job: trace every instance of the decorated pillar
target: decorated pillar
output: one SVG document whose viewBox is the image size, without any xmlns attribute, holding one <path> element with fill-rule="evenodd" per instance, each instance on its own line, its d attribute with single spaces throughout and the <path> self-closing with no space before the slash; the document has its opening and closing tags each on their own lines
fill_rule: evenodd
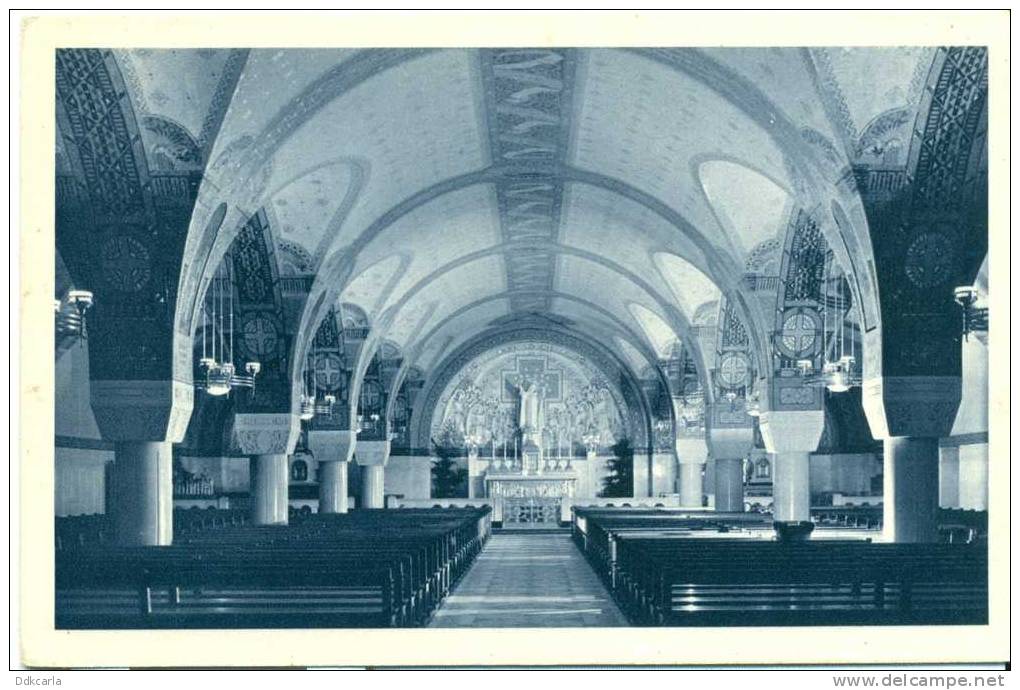
<svg viewBox="0 0 1020 690">
<path fill-rule="evenodd" d="M 113 51 L 93 49 L 62 49 L 55 51 L 56 119 L 63 157 L 70 163 L 56 175 L 55 244 L 76 287 L 92 293 L 94 303 L 87 317 L 91 404 L 102 438 L 115 446 L 108 511 L 114 526 L 114 541 L 124 545 L 167 545 L 172 541 L 172 473 L 171 442 L 181 442 L 194 404 L 189 343 L 177 320 L 177 280 L 182 271 L 182 258 L 200 175 L 185 160 L 175 174 L 160 176 L 161 184 L 153 184 L 147 162 L 146 142 Z"/>
<path fill-rule="evenodd" d="M 356 433 L 350 430 L 313 430 L 308 433 L 309 447 L 315 458 L 318 465 L 319 497 L 319 513 L 346 513 L 348 509 L 347 495 L 348 491 L 348 465 L 354 454 L 356 442 Z"/>
<path fill-rule="evenodd" d="M 690 508 L 701 508 L 704 490 L 703 481 L 703 475 L 708 453 L 708 447 L 704 437 L 693 437 L 691 438 L 677 438 L 676 443 L 676 451 L 679 464 L 679 498 L 681 507 Z"/>
<path fill-rule="evenodd" d="M 835 219 L 846 235 L 865 221 L 873 255 L 873 267 L 861 268 L 857 293 L 867 297 L 868 285 L 877 285 L 877 315 L 873 306 L 875 298 L 864 299 L 863 404 L 873 436 L 884 442 L 884 538 L 898 542 L 936 542 L 939 497 L 939 438 L 949 436 L 961 402 L 962 347 L 961 311 L 955 297 L 955 288 L 973 286 L 987 253 L 988 227 L 987 164 L 987 50 L 979 46 L 937 48 L 922 95 L 916 119 L 907 118 L 900 131 L 887 134 L 911 142 L 898 171 L 862 160 L 854 164 L 853 188 L 863 204 L 864 216 L 834 206 Z"/>
<path fill-rule="evenodd" d="M 874 436 L 883 439 L 884 449 L 883 495 L 885 539 L 897 542 L 937 542 L 937 512 L 939 505 L 939 438 L 949 434 L 960 401 L 961 382 L 959 377 L 941 377 L 885 377 L 866 380 L 863 386 L 863 400 L 866 414 Z"/>
<path fill-rule="evenodd" d="M 712 380 L 715 391 L 714 402 L 706 405 L 706 419 L 708 450 L 712 457 L 715 495 L 714 500 L 715 510 L 721 512 L 742 512 L 744 508 L 744 481 L 743 464 L 754 444 L 754 433 L 752 419 L 748 413 L 747 395 L 755 378 L 755 363 L 752 358 L 751 338 L 735 303 L 724 297 L 720 302 L 716 365 Z"/>
<path fill-rule="evenodd" d="M 105 381 L 92 380 L 91 385 L 91 405 L 103 440 L 113 441 L 115 458 L 110 477 L 111 489 L 108 510 L 114 529 L 114 541 L 123 546 L 155 546 L 172 544 L 173 534 L 172 443 L 183 440 L 193 404 L 193 387 L 178 381 Z"/>
<path fill-rule="evenodd" d="M 775 528 L 782 536 L 805 536 L 810 533 L 812 526 L 810 519 L 810 454 L 816 450 L 824 430 L 824 410 L 764 410 L 759 417 L 760 430 L 767 451 L 774 454 L 773 469 L 773 507 Z"/>
<path fill-rule="evenodd" d="M 753 428 L 749 425 L 739 426 L 735 424 L 729 427 L 716 426 L 708 429 L 708 450 L 714 461 L 715 499 L 715 510 L 719 512 L 744 512 L 743 473 L 743 463 L 753 447 L 754 441 Z M 742 408 L 740 412 L 746 418 L 746 413 Z M 724 411 L 714 411 L 715 416 Z"/>
<path fill-rule="evenodd" d="M 385 466 L 389 458 L 391 441 L 358 441 L 355 459 L 361 470 L 362 485 L 361 490 L 361 506 L 365 508 L 385 508 L 384 482 L 385 478 Z"/>
<path fill-rule="evenodd" d="M 236 451 L 251 458 L 251 491 L 250 496 L 252 523 L 258 525 L 279 525 L 288 523 L 288 456 L 294 452 L 300 432 L 299 416 L 289 413 L 246 413 L 234 415 L 231 441 Z"/>
</svg>

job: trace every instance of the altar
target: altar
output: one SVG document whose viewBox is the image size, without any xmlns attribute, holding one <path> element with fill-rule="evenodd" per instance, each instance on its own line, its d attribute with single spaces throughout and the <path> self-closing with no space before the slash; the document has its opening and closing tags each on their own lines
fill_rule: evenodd
<svg viewBox="0 0 1020 690">
<path fill-rule="evenodd" d="M 622 403 L 606 377 L 587 360 L 545 344 L 511 343 L 467 368 L 462 379 L 446 388 L 432 419 L 433 437 L 467 452 L 468 498 L 485 498 L 493 507 L 493 520 L 509 527 L 550 527 L 569 521 L 575 500 L 597 496 L 607 471 L 605 461 L 599 457 L 599 449 L 610 447 L 616 438 L 626 436 Z"/>
<path fill-rule="evenodd" d="M 485 474 L 485 495 L 492 500 L 494 521 L 500 522 L 506 527 L 551 527 L 570 520 L 570 509 L 576 490 L 577 474 L 572 470 L 554 469 L 533 474 L 525 474 L 519 471 L 490 471 Z"/>
</svg>

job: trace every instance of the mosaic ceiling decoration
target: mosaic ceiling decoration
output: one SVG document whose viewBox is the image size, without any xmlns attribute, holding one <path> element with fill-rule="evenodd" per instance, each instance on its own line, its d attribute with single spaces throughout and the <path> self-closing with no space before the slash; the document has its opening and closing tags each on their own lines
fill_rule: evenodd
<svg viewBox="0 0 1020 690">
<path fill-rule="evenodd" d="M 507 166 L 508 172 L 496 184 L 503 239 L 508 242 L 518 242 L 528 247 L 508 251 L 506 255 L 507 287 L 511 294 L 510 302 L 512 311 L 549 312 L 551 297 L 539 291 L 552 292 L 556 256 L 548 244 L 558 239 L 563 196 L 563 183 L 554 170 L 565 158 L 570 122 L 570 99 L 575 69 L 575 59 L 572 50 L 518 49 L 481 50 L 482 77 L 485 88 L 490 145 L 493 164 Z M 535 168 L 548 168 L 548 173 L 536 172 Z"/>
</svg>

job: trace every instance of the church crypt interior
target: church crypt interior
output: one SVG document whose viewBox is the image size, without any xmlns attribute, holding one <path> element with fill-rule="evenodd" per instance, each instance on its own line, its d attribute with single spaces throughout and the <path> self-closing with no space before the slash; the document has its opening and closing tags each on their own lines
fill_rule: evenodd
<svg viewBox="0 0 1020 690">
<path fill-rule="evenodd" d="M 988 361 L 987 52 L 978 46 L 905 48 L 134 49 L 60 49 L 56 55 L 55 625 L 64 629 L 934 625 L 988 622 Z"/>
</svg>

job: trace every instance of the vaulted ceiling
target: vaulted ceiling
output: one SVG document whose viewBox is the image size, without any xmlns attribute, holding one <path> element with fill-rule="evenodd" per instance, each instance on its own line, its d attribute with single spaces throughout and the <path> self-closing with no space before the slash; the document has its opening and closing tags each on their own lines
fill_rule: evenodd
<svg viewBox="0 0 1020 690">
<path fill-rule="evenodd" d="M 142 115 L 147 156 L 164 156 L 170 165 L 193 165 L 204 173 L 191 234 L 202 234 L 211 210 L 224 203 L 244 215 L 264 208 L 283 275 L 313 275 L 310 304 L 357 304 L 418 366 L 429 367 L 478 332 L 517 320 L 569 327 L 605 344 L 617 343 L 627 360 L 659 357 L 675 338 L 689 339 L 689 325 L 706 306 L 743 289 L 740 279 L 755 249 L 781 235 L 792 211 L 818 202 L 804 197 L 791 151 L 809 144 L 839 170 L 861 155 L 888 156 L 888 136 L 870 149 L 869 131 L 888 132 L 913 119 L 932 54 L 927 49 L 767 49 L 210 50 L 133 50 L 116 52 L 135 108 Z"/>
</svg>

